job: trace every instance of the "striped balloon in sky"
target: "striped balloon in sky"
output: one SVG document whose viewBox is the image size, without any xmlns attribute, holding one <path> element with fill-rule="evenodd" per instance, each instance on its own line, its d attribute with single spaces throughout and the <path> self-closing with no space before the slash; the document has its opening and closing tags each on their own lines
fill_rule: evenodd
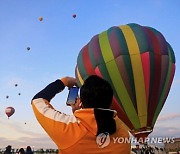
<svg viewBox="0 0 180 154">
<path fill-rule="evenodd" d="M 80 87 L 89 75 L 93 75 L 95 74 L 103 78 L 109 82 L 113 88 L 114 92 L 114 96 L 112 106 L 113 109 L 117 110 L 119 118 L 124 122 L 134 136 L 139 137 L 146 136 L 152 131 L 158 116 L 164 104 L 169 92 L 175 72 L 175 56 L 171 46 L 167 42 L 162 34 L 154 28 L 131 23 L 131 24 L 124 25 L 117 27 L 112 27 L 105 31 L 93 37 L 88 44 L 83 47 L 78 56 L 77 61 L 77 65 L 75 71 Z"/>
</svg>

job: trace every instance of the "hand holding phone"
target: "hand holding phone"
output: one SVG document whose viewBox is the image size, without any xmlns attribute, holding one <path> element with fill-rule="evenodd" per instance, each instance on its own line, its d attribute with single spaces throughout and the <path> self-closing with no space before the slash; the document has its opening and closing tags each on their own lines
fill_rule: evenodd
<svg viewBox="0 0 180 154">
<path fill-rule="evenodd" d="M 66 104 L 69 106 L 73 104 L 75 104 L 76 100 L 76 99 L 78 95 L 79 88 L 77 87 L 74 87 L 70 88 L 67 100 Z"/>
</svg>

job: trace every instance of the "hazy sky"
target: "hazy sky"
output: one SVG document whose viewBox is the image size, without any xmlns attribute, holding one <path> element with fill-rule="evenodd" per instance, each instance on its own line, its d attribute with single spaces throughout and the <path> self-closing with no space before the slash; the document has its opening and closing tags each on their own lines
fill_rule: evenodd
<svg viewBox="0 0 180 154">
<path fill-rule="evenodd" d="M 141 25 L 153 27 L 161 32 L 173 48 L 176 58 L 176 74 L 168 98 L 164 107 L 155 126 L 154 131 L 151 135 L 166 136 L 180 136 L 180 102 L 180 72 L 179 68 L 180 52 L 180 0 L 136 0 L 132 1 L 116 0 L 0 0 L 0 149 L 10 144 L 14 147 L 26 147 L 28 144 L 35 148 L 42 147 L 56 148 L 55 144 L 53 143 L 35 119 L 30 103 L 33 96 L 48 84 L 53 81 L 64 76 L 74 76 L 76 62 L 77 56 L 82 47 L 96 34 L 98 34 L 112 26 L 117 26 L 130 23 L 137 23 Z M 52 103 L 56 109 L 66 113 L 71 113 L 70 108 L 65 105 L 67 94 L 67 89 L 52 100 Z M 4 112 L 7 106 L 13 106 L 16 111 L 14 115 L 8 119 Z M 71 17 L 74 13 L 78 16 L 75 18 Z M 37 19 L 42 16 L 43 22 Z M 17 87 L 14 86 L 15 83 L 19 83 Z M 31 48 L 28 52 L 27 47 Z M 8 94 L 9 98 L 5 99 Z M 17 93 L 21 93 L 20 97 Z"/>
</svg>

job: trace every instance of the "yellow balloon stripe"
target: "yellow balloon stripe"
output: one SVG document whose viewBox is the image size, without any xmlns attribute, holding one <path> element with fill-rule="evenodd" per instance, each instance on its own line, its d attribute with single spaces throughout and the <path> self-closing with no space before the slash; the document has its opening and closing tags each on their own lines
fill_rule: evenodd
<svg viewBox="0 0 180 154">
<path fill-rule="evenodd" d="M 84 82 L 79 72 L 78 66 L 76 69 L 77 76 L 81 85 L 83 85 Z"/>
<path fill-rule="evenodd" d="M 136 129 L 140 128 L 140 125 L 138 117 L 135 109 L 124 84 L 121 76 L 116 63 L 115 60 L 115 59 L 112 53 L 112 50 L 109 43 L 107 31 L 106 31 L 99 34 L 99 41 L 102 54 L 107 69 L 112 82 L 115 90 L 116 90 L 117 94 L 121 101 L 124 109 L 128 117 L 135 128 Z"/>
<path fill-rule="evenodd" d="M 136 95 L 137 106 L 139 119 L 140 121 L 141 127 L 146 127 L 147 123 L 147 109 L 146 96 L 145 87 L 143 70 L 142 65 L 141 57 L 139 47 L 137 41 L 133 32 L 129 26 L 125 25 L 121 26 L 120 27 L 120 28 L 122 31 L 126 40 L 129 52 L 132 65 L 133 74 L 134 78 L 135 87 Z"/>
</svg>

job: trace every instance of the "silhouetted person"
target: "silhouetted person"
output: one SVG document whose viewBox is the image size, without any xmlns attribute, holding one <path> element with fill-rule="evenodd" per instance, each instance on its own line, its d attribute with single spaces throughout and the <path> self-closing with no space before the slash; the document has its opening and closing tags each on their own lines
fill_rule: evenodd
<svg viewBox="0 0 180 154">
<path fill-rule="evenodd" d="M 11 149 L 12 151 L 11 147 L 12 149 L 11 145 L 8 145 L 6 148 L 5 152 L 3 153 L 6 154 L 12 154 Z"/>
<path fill-rule="evenodd" d="M 33 154 L 33 152 L 30 146 L 27 146 L 26 150 L 26 154 Z"/>
<path fill-rule="evenodd" d="M 20 148 L 18 154 L 25 154 L 25 152 L 24 148 Z"/>
<path fill-rule="evenodd" d="M 139 145 L 136 145 L 135 152 L 137 154 L 143 154 L 142 150 L 139 148 Z"/>
</svg>

